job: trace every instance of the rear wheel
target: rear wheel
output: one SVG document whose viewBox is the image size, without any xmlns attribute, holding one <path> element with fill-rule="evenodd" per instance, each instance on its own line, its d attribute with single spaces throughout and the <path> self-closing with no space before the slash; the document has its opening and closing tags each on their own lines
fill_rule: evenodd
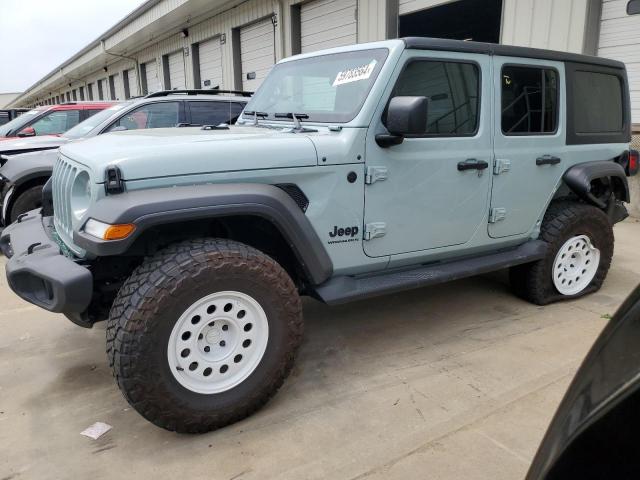
<svg viewBox="0 0 640 480">
<path fill-rule="evenodd" d="M 27 189 L 14 199 L 10 208 L 10 213 L 8 216 L 12 224 L 21 214 L 22 214 L 34 209 L 42 207 L 42 185 L 38 185 Z"/>
<path fill-rule="evenodd" d="M 295 353 L 301 341 L 303 325 L 300 300 L 295 286 L 289 276 L 273 259 L 246 245 L 226 240 L 203 239 L 183 242 L 167 248 L 143 263 L 123 285 L 113 305 L 107 327 L 107 352 L 118 384 L 129 403 L 148 420 L 164 428 L 181 432 L 204 432 L 224 426 L 250 415 L 276 393 L 291 369 Z"/>
<path fill-rule="evenodd" d="M 604 212 L 594 206 L 568 201 L 553 203 L 545 215 L 541 228 L 540 238 L 549 244 L 547 256 L 536 262 L 511 268 L 510 274 L 511 284 L 516 294 L 536 304 L 543 305 L 558 300 L 578 297 L 597 290 L 601 287 L 608 272 L 613 254 L 614 240 L 612 225 Z"/>
</svg>

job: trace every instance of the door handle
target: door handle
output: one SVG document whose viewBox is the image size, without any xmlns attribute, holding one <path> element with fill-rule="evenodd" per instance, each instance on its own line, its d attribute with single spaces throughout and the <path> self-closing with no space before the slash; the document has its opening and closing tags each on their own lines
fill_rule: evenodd
<svg viewBox="0 0 640 480">
<path fill-rule="evenodd" d="M 537 166 L 548 165 L 555 165 L 560 163 L 561 159 L 558 157 L 550 155 L 544 155 L 542 156 L 537 158 L 536 160 L 536 164 Z"/>
<path fill-rule="evenodd" d="M 484 170 L 488 168 L 488 163 L 485 161 L 474 159 L 472 158 L 458 163 L 457 166 L 458 171 L 474 170 L 478 170 L 480 171 Z"/>
</svg>

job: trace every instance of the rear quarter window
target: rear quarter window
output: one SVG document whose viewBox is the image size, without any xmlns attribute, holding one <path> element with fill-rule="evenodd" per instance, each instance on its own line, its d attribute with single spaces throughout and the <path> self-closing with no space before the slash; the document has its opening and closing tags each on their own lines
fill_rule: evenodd
<svg viewBox="0 0 640 480">
<path fill-rule="evenodd" d="M 575 129 L 576 133 L 604 133 L 619 132 L 623 126 L 623 106 L 622 87 L 619 77 L 610 74 L 586 71 L 576 71 L 573 84 L 575 99 L 574 107 Z"/>
<path fill-rule="evenodd" d="M 570 63 L 566 63 L 567 83 L 567 144 L 627 143 L 631 140 L 630 129 L 630 113 L 628 83 L 625 69 L 605 66 Z"/>
</svg>

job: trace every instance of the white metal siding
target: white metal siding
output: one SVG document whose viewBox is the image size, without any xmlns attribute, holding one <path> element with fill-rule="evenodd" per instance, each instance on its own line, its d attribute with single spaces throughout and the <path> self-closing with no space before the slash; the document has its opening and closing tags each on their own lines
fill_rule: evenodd
<svg viewBox="0 0 640 480">
<path fill-rule="evenodd" d="M 145 63 L 145 78 L 147 86 L 147 93 L 152 93 L 158 91 L 162 89 L 160 80 L 158 74 L 157 61 L 153 60 Z"/>
<path fill-rule="evenodd" d="M 357 39 L 358 43 L 382 40 L 395 37 L 396 31 L 387 32 L 387 15 L 391 15 L 386 8 L 389 6 L 387 0 L 368 0 L 364 1 L 358 1 L 357 15 L 358 13 L 358 26 Z"/>
<path fill-rule="evenodd" d="M 111 100 L 123 100 L 124 98 L 124 93 L 121 76 L 120 74 L 114 74 L 113 79 L 115 97 L 112 96 Z"/>
<path fill-rule="evenodd" d="M 241 28 L 240 33 L 240 47 L 242 70 L 242 88 L 246 91 L 255 91 L 262 82 L 274 64 L 275 47 L 274 42 L 274 28 L 271 19 L 267 18 L 251 25 Z M 246 77 L 255 73 L 255 79 L 250 79 Z"/>
<path fill-rule="evenodd" d="M 584 42 L 589 0 L 503 0 L 503 10 L 501 42 L 505 44 L 582 53 Z"/>
<path fill-rule="evenodd" d="M 300 13 L 301 25 L 301 52 L 305 53 L 323 49 L 353 44 L 357 43 L 357 21 L 356 17 L 357 5 L 357 0 L 314 0 L 309 2 L 302 4 Z"/>
<path fill-rule="evenodd" d="M 201 88 L 214 88 L 222 85 L 223 81 L 222 54 L 222 50 L 219 36 L 218 37 L 199 43 L 199 64 Z"/>
<path fill-rule="evenodd" d="M 179 89 L 186 89 L 185 77 L 184 56 L 182 49 L 179 51 L 168 55 L 169 74 L 170 86 L 172 90 Z"/>
<path fill-rule="evenodd" d="M 406 14 L 440 5 L 447 3 L 451 3 L 452 0 L 399 0 L 399 14 L 401 15 Z"/>
<path fill-rule="evenodd" d="M 138 86 L 137 71 L 135 67 L 131 69 L 127 70 L 128 75 L 128 79 L 129 95 L 132 97 L 140 95 L 138 90 Z"/>
<path fill-rule="evenodd" d="M 632 122 L 640 125 L 640 16 L 636 15 L 630 16 L 626 14 L 626 8 L 627 0 L 605 0 L 603 4 L 600 32 L 598 55 L 604 57 L 615 59 L 625 62 L 627 68 L 631 93 Z"/>
</svg>

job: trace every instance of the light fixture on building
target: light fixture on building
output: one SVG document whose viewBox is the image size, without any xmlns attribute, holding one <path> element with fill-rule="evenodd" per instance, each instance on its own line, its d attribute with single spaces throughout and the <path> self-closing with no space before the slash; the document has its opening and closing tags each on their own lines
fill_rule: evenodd
<svg viewBox="0 0 640 480">
<path fill-rule="evenodd" d="M 105 73 L 108 72 L 108 68 L 105 66 L 103 69 Z"/>
<path fill-rule="evenodd" d="M 188 37 L 189 36 L 189 32 L 186 28 L 181 31 L 181 37 L 184 38 Z"/>
</svg>

